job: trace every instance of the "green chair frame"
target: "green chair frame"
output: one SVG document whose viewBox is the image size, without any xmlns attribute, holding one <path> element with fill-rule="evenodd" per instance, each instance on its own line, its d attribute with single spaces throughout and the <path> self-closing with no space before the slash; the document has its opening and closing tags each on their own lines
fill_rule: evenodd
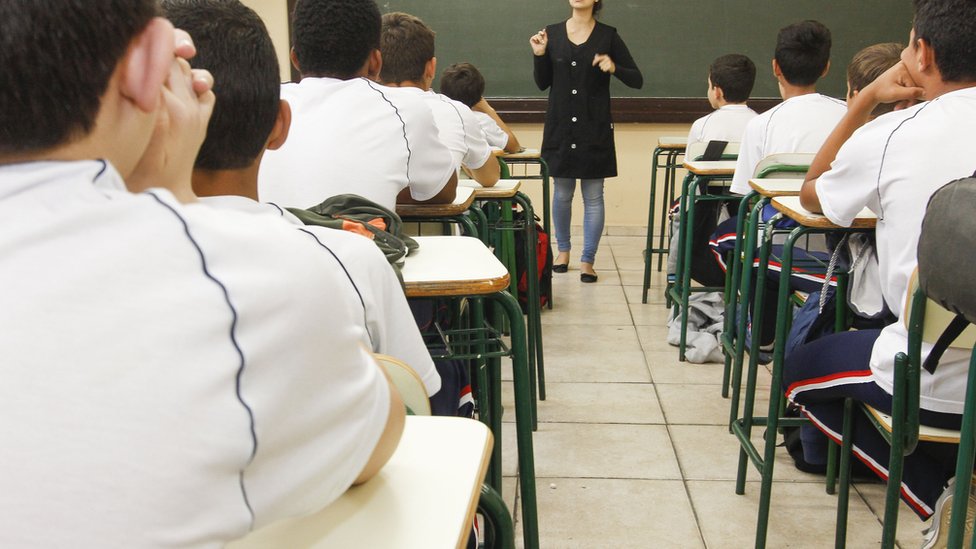
<svg viewBox="0 0 976 549">
<path fill-rule="evenodd" d="M 670 251 L 665 245 L 665 234 L 667 230 L 667 214 L 675 195 L 677 170 L 681 165 L 679 159 L 683 160 L 685 153 L 684 149 L 657 146 L 652 153 L 652 160 L 646 241 L 643 255 L 644 263 L 642 294 L 642 303 L 647 304 L 647 297 L 651 282 L 651 265 L 654 254 L 658 254 L 657 272 L 662 271 L 663 257 Z M 658 237 L 658 245 L 654 248 L 655 205 L 656 201 L 657 176 L 660 168 L 664 168 L 663 202 Z M 665 157 L 665 161 L 661 163 L 661 157 Z"/>
</svg>

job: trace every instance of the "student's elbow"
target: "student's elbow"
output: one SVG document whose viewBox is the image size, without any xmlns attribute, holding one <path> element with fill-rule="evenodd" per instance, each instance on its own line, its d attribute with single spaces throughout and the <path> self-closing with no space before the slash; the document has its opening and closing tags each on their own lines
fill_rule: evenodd
<svg viewBox="0 0 976 549">
<path fill-rule="evenodd" d="M 453 202 L 456 196 L 458 177 L 456 171 L 453 171 L 447 181 L 438 193 L 430 199 L 423 202 L 434 204 L 447 204 Z"/>
<path fill-rule="evenodd" d="M 518 140 L 514 134 L 510 134 L 508 140 L 504 149 L 506 153 L 510 153 L 512 154 L 520 152 L 522 149 L 520 144 Z"/>
<path fill-rule="evenodd" d="M 384 429 L 366 465 L 352 484 L 358 485 L 366 482 L 375 476 L 389 460 L 395 451 L 403 433 L 406 413 L 405 406 L 399 393 L 387 376 L 386 380 L 389 385 L 389 411 Z"/>
<path fill-rule="evenodd" d="M 500 177 L 500 164 L 493 155 L 490 155 L 484 164 L 479 168 L 472 170 L 472 174 L 475 180 L 484 187 L 492 187 L 497 183 Z"/>
<path fill-rule="evenodd" d="M 802 185 L 799 196 L 801 205 L 810 212 L 817 213 L 822 213 L 822 207 L 816 191 L 816 180 L 807 180 Z"/>
</svg>

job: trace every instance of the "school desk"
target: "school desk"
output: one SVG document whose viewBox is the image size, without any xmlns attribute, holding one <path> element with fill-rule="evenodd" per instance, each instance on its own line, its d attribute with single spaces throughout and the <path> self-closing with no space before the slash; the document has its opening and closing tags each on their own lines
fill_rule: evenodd
<svg viewBox="0 0 976 549">
<path fill-rule="evenodd" d="M 459 185 L 454 200 L 450 203 L 435 204 L 429 203 L 405 203 L 396 205 L 396 212 L 403 221 L 414 222 L 435 222 L 440 221 L 458 223 L 466 235 L 479 237 L 479 226 L 485 226 L 475 222 L 465 214 L 471 209 L 475 199 L 475 190 Z M 478 219 L 477 212 L 474 211 L 475 219 Z"/>
<path fill-rule="evenodd" d="M 664 256 L 670 251 L 665 245 L 665 237 L 667 230 L 667 214 L 674 199 L 677 167 L 681 166 L 678 162 L 679 156 L 683 159 L 687 143 L 687 137 L 660 137 L 657 145 L 652 154 L 652 161 L 646 242 L 644 253 L 644 273 L 642 293 L 642 303 L 647 303 L 647 295 L 651 280 L 651 264 L 653 254 L 659 254 L 657 270 L 661 272 Z M 655 220 L 655 210 L 657 175 L 660 168 L 664 169 L 664 181 L 662 207 L 659 231 L 659 240 L 657 248 L 653 247 L 653 239 Z M 665 161 L 661 163 L 661 156 L 665 156 Z"/>
<path fill-rule="evenodd" d="M 501 493 L 501 431 L 502 425 L 500 356 L 511 356 L 515 397 L 515 419 L 524 546 L 529 549 L 538 549 L 538 525 L 534 460 L 532 436 L 533 426 L 532 404 L 534 400 L 531 384 L 525 328 L 521 307 L 506 289 L 511 281 L 507 269 L 479 239 L 465 236 L 428 236 L 415 238 L 420 246 L 416 252 L 407 257 L 401 270 L 407 298 L 469 298 L 475 323 L 473 330 L 459 330 L 456 341 L 447 342 L 458 347 L 470 346 L 475 348 L 473 355 L 457 354 L 456 358 L 466 359 L 472 356 L 477 360 L 476 374 L 479 388 L 476 395 L 481 419 L 489 425 L 496 437 L 487 482 Z M 490 300 L 499 306 L 509 323 L 510 348 L 504 345 L 493 328 L 485 323 L 482 299 Z"/>
<path fill-rule="evenodd" d="M 693 238 L 689 228 L 694 227 L 696 203 L 706 201 L 726 201 L 735 198 L 725 192 L 734 173 L 736 161 L 732 160 L 706 161 L 690 160 L 685 159 L 684 166 L 689 172 L 684 181 L 679 203 L 679 240 L 674 281 L 666 289 L 667 303 L 674 305 L 673 317 L 680 317 L 679 361 L 684 362 L 687 336 L 688 305 L 691 293 L 723 291 L 724 287 L 691 287 L 691 259 Z"/>
<path fill-rule="evenodd" d="M 471 531 L 475 512 L 492 445 L 492 434 L 482 423 L 464 418 L 410 416 L 406 418 L 405 428 L 397 449 L 383 469 L 367 483 L 351 488 L 330 506 L 309 516 L 277 522 L 227 545 L 228 549 L 265 549 L 276 548 L 303 549 L 347 548 L 396 549 L 464 548 Z"/>
<path fill-rule="evenodd" d="M 524 173 L 517 176 L 520 180 L 538 180 L 542 182 L 543 205 L 543 227 L 546 233 L 551 235 L 550 179 L 548 166 L 538 149 L 525 149 L 516 153 L 508 153 L 502 152 L 498 155 L 508 166 L 519 165 L 525 166 L 534 165 L 538 166 L 538 174 L 534 174 Z"/>
<path fill-rule="evenodd" d="M 785 344 L 789 328 L 790 286 L 787 275 L 793 270 L 793 252 L 796 242 L 805 235 L 820 233 L 847 233 L 873 231 L 878 218 L 870 211 L 864 208 L 856 217 L 850 227 L 840 227 L 833 224 L 823 215 L 813 213 L 802 207 L 798 196 L 773 197 L 771 204 L 785 217 L 795 221 L 800 225 L 790 231 L 783 245 L 781 261 L 781 278 L 778 287 L 777 316 L 767 416 L 753 416 L 754 411 L 758 352 L 750 354 L 743 416 L 732 423 L 732 429 L 740 444 L 739 464 L 735 492 L 740 495 L 744 493 L 747 467 L 750 459 L 761 475 L 760 494 L 757 518 L 756 548 L 765 547 L 770 505 L 774 460 L 779 426 L 798 426 L 806 422 L 806 418 L 791 418 L 779 417 L 785 401 L 782 386 L 782 373 L 785 355 Z M 762 244 L 760 248 L 756 287 L 761 289 L 765 284 L 776 221 L 781 215 L 777 215 L 766 224 Z M 753 327 L 762 325 L 764 292 L 757 291 L 753 303 Z M 766 429 L 762 456 L 750 439 L 753 425 L 763 425 Z M 841 322 L 843 297 L 838 297 L 837 322 Z M 844 286 L 839 282 L 837 288 L 837 296 L 847 295 Z M 827 479 L 828 490 L 833 490 L 833 479 Z M 837 471 L 829 463 L 828 470 Z M 836 452 L 831 452 L 832 457 L 836 458 Z M 753 341 L 759 335 L 754 332 Z"/>
</svg>

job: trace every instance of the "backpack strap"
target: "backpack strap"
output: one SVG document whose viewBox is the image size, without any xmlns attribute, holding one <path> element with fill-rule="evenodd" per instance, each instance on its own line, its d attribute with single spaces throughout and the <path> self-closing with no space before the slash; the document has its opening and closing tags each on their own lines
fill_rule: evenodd
<svg viewBox="0 0 976 549">
<path fill-rule="evenodd" d="M 940 360 L 944 353 L 952 343 L 966 328 L 971 323 L 962 315 L 956 315 L 948 325 L 935 343 L 931 351 L 922 365 L 930 374 L 934 374 Z"/>
</svg>

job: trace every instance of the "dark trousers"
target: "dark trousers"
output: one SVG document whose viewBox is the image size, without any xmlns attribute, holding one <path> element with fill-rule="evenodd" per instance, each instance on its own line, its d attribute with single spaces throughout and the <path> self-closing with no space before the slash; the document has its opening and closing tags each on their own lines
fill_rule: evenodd
<svg viewBox="0 0 976 549">
<path fill-rule="evenodd" d="M 784 389 L 789 400 L 798 406 L 822 435 L 817 435 L 812 426 L 806 426 L 803 435 L 805 456 L 808 442 L 819 437 L 825 453 L 826 437 L 840 444 L 843 422 L 843 402 L 848 397 L 863 402 L 885 413 L 891 413 L 892 396 L 873 381 L 869 365 L 872 348 L 881 330 L 859 330 L 830 335 L 798 347 L 786 362 L 784 370 Z M 936 501 L 941 494 L 948 479 L 954 475 L 957 445 L 920 442 L 913 453 L 905 457 L 901 494 L 902 499 L 924 520 L 931 516 Z M 887 480 L 890 446 L 862 412 L 854 412 L 853 453 L 881 478 Z M 934 412 L 923 409 L 919 412 L 922 425 L 951 429 L 960 429 L 962 415 Z"/>
</svg>

